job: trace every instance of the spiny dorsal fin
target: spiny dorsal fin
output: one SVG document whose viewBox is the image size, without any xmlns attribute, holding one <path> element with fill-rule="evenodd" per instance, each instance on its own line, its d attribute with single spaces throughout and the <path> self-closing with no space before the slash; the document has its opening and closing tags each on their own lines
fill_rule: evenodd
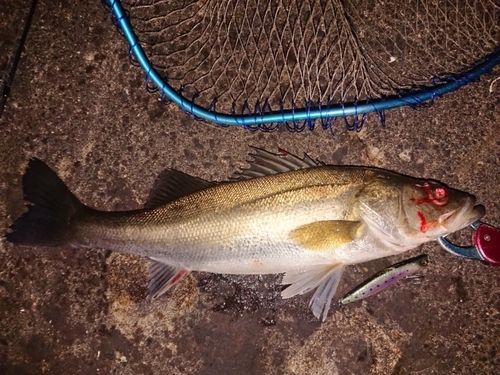
<svg viewBox="0 0 500 375">
<path fill-rule="evenodd" d="M 179 171 L 171 169 L 167 169 L 160 174 L 155 182 L 154 186 L 147 201 L 143 207 L 147 209 L 152 209 L 173 201 L 182 197 L 218 184 L 214 182 L 209 182 L 196 177 L 191 176 Z"/>
<path fill-rule="evenodd" d="M 150 259 L 151 263 L 149 270 L 149 278 L 150 278 L 148 286 L 149 293 L 148 298 L 155 299 L 162 295 L 189 273 L 188 270 L 166 264 L 154 259 Z"/>
<path fill-rule="evenodd" d="M 269 152 L 259 148 L 252 147 L 256 152 L 249 155 L 254 159 L 250 161 L 250 167 L 234 174 L 230 179 L 233 180 L 243 180 L 248 179 L 292 171 L 296 170 L 309 168 L 318 166 L 323 164 L 313 160 L 306 153 L 302 159 L 301 159 L 281 149 L 279 149 L 277 154 Z"/>
</svg>

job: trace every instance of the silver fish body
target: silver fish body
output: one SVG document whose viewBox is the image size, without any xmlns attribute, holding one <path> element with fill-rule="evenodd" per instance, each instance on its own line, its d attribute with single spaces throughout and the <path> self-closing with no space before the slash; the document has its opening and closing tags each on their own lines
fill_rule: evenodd
<svg viewBox="0 0 500 375">
<path fill-rule="evenodd" d="M 337 262 L 351 264 L 373 259 L 374 254 L 366 249 L 372 249 L 377 253 L 377 257 L 389 255 L 406 250 L 405 245 L 383 246 L 375 237 L 370 235 L 368 227 L 359 225 L 359 206 L 345 202 L 354 202 L 354 198 L 362 189 L 374 171 L 331 167 L 319 167 L 217 185 L 189 195 L 155 209 L 116 213 L 90 210 L 74 217 L 71 224 L 73 228 L 70 244 L 74 246 L 98 247 L 146 256 L 163 260 L 169 264 L 193 270 L 222 273 L 247 274 L 279 273 L 306 265 Z M 298 233 L 297 228 L 313 230 L 316 224 L 338 222 L 337 228 L 326 226 L 319 231 L 338 230 L 338 235 L 327 232 L 325 238 L 306 239 L 304 233 Z M 355 182 L 348 185 L 334 185 L 330 182 L 347 178 Z M 346 238 L 342 238 L 346 228 L 354 232 Z M 349 248 L 343 245 L 348 240 Z"/>
<path fill-rule="evenodd" d="M 7 237 L 11 242 L 27 245 L 97 247 L 146 256 L 153 262 L 150 272 L 150 291 L 152 298 L 161 295 L 190 271 L 241 274 L 285 273 L 282 283 L 291 285 L 281 293 L 284 298 L 303 293 L 318 287 L 311 301 L 311 308 L 315 316 L 325 319 L 332 298 L 345 266 L 399 253 L 467 226 L 484 215 L 484 208 L 475 205 L 475 197 L 449 188 L 437 182 L 411 178 L 388 171 L 373 168 L 320 165 L 307 157 L 301 159 L 283 152 L 276 154 L 257 149 L 252 165 L 230 182 L 210 183 L 173 170 L 164 171 L 144 209 L 125 212 L 105 212 L 92 209 L 80 203 L 53 171 L 37 158 L 31 160 L 23 180 L 25 199 L 31 203 L 27 212 L 13 224 Z"/>
</svg>

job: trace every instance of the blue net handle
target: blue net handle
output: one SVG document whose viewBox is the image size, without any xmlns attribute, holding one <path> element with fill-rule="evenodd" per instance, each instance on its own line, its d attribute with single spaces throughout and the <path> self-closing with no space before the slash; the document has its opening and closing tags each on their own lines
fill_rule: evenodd
<svg viewBox="0 0 500 375">
<path fill-rule="evenodd" d="M 180 94 L 164 81 L 152 65 L 141 47 L 123 7 L 119 0 L 105 0 L 110 9 L 117 26 L 123 33 L 130 47 L 130 51 L 146 74 L 147 81 L 151 81 L 161 92 L 162 98 L 167 98 L 178 105 L 185 111 L 199 118 L 223 125 L 228 125 L 248 127 L 270 124 L 304 121 L 310 122 L 319 119 L 353 116 L 375 112 L 381 113 L 386 110 L 404 106 L 417 107 L 435 98 L 451 92 L 477 79 L 484 74 L 492 70 L 500 61 L 500 47 L 468 71 L 445 79 L 440 79 L 441 83 L 396 95 L 368 101 L 361 101 L 349 104 L 345 103 L 325 106 L 317 105 L 302 109 L 284 109 L 264 113 L 242 114 L 226 114 L 208 110 L 197 105 Z"/>
</svg>

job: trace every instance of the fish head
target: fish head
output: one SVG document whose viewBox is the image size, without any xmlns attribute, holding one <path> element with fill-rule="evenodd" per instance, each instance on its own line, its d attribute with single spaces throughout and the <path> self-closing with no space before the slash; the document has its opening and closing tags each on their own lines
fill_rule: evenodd
<svg viewBox="0 0 500 375">
<path fill-rule="evenodd" d="M 466 227 L 475 221 L 481 218 L 485 213 L 484 207 L 480 205 L 476 205 L 476 199 L 473 195 L 454 189 L 450 188 L 439 182 L 432 180 L 422 180 L 420 181 L 410 181 L 404 185 L 402 197 L 402 201 L 404 212 L 408 222 L 409 229 L 411 229 L 415 237 L 419 237 L 423 240 L 428 239 L 432 240 L 437 238 L 454 232 Z"/>
<path fill-rule="evenodd" d="M 423 243 L 431 241 L 466 227 L 483 216 L 485 212 L 484 207 L 476 204 L 476 198 L 468 193 L 453 189 L 433 180 L 421 180 L 399 175 L 378 175 L 360 195 L 360 216 L 372 234 L 383 244 L 400 251 L 404 251 L 418 246 Z"/>
</svg>

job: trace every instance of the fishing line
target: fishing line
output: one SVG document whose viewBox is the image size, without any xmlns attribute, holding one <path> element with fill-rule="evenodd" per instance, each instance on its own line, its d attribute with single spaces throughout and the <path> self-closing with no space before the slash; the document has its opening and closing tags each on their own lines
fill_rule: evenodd
<svg viewBox="0 0 500 375">
<path fill-rule="evenodd" d="M 420 0 L 406 3 L 351 0 L 244 0 L 228 1 L 206 0 L 106 0 L 114 22 L 129 44 L 129 57 L 144 70 L 147 91 L 160 91 L 161 99 L 176 104 L 196 118 L 214 122 L 220 125 L 241 126 L 251 130 L 273 131 L 282 125 L 289 131 L 298 132 L 318 126 L 331 130 L 335 118 L 340 117 L 348 130 L 361 131 L 369 113 L 374 113 L 382 124 L 386 121 L 384 111 L 403 106 L 419 109 L 431 105 L 434 99 L 466 85 L 492 70 L 500 61 L 500 7 L 492 0 Z"/>
<path fill-rule="evenodd" d="M 8 69 L 9 61 L 7 62 L 7 66 L 4 72 L 0 78 L 0 117 L 1 119 L 6 104 L 17 68 L 19 64 L 22 53 L 29 31 L 36 8 L 38 0 L 32 0 L 31 5 L 25 23 L 17 48 L 15 53 L 11 62 L 10 70 Z M 9 71 L 6 75 L 7 69 Z"/>
</svg>

